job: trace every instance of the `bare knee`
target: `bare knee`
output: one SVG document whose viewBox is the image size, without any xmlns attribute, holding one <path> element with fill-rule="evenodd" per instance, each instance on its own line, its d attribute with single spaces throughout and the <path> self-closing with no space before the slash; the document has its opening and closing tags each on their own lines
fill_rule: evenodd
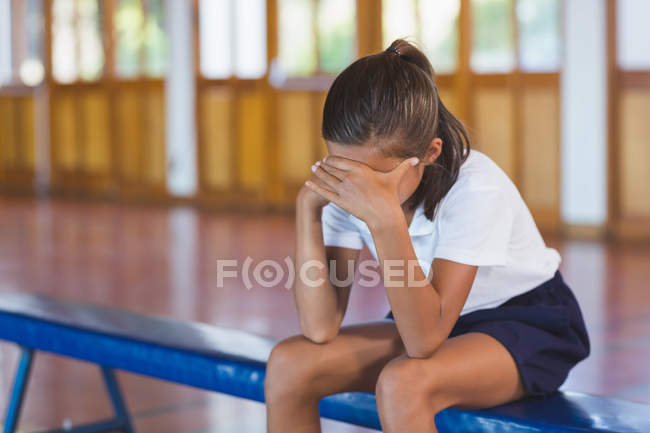
<svg viewBox="0 0 650 433">
<path fill-rule="evenodd" d="M 444 368 L 433 372 L 431 362 L 425 363 L 421 360 L 402 356 L 391 361 L 383 368 L 378 378 L 376 389 L 377 406 L 382 418 L 405 419 L 422 416 L 428 414 L 432 417 L 441 410 L 450 406 L 451 401 L 446 394 L 442 386 L 443 382 Z"/>
<path fill-rule="evenodd" d="M 301 335 L 296 335 L 280 341 L 273 347 L 267 363 L 264 385 L 265 397 L 267 401 L 272 398 L 292 396 L 304 396 L 308 394 L 311 381 L 316 373 L 316 367 L 309 350 L 316 345 Z"/>
</svg>

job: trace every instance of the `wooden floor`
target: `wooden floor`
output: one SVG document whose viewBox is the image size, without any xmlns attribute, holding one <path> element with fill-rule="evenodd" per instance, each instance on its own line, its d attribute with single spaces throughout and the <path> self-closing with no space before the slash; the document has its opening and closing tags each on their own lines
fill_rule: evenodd
<svg viewBox="0 0 650 433">
<path fill-rule="evenodd" d="M 241 279 L 229 279 L 221 289 L 217 284 L 217 260 L 223 259 L 282 259 L 293 254 L 293 219 L 285 216 L 263 216 L 206 212 L 190 208 L 146 207 L 62 200 L 48 201 L 0 197 L 0 290 L 26 290 L 65 296 L 146 313 L 164 314 L 212 323 L 276 337 L 299 333 L 291 292 L 283 288 L 247 287 Z M 563 388 L 650 403 L 650 245 L 623 245 L 550 239 L 546 241 L 563 255 L 562 272 L 581 302 L 593 344 L 592 356 L 574 369 Z M 194 432 L 263 432 L 266 424 L 263 405 L 120 372 L 119 376 L 139 432 Z M 38 354 L 21 423 L 23 432 L 91 420 L 111 415 L 98 372 L 94 366 L 53 356 Z M 388 308 L 383 290 L 355 287 L 345 324 L 382 317 Z M 0 342 L 0 409 L 5 407 L 18 352 L 14 346 Z M 366 430 L 324 421 L 325 432 L 361 432 Z"/>
</svg>

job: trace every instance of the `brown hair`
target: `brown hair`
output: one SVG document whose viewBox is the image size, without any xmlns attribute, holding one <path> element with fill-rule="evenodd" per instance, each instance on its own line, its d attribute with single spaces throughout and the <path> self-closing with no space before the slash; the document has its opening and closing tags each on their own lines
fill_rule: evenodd
<svg viewBox="0 0 650 433">
<path fill-rule="evenodd" d="M 405 158 L 416 156 L 420 158 L 424 157 L 432 140 L 437 137 L 441 138 L 443 144 L 441 153 L 434 164 L 425 167 L 423 177 L 418 187 L 405 204 L 412 211 L 423 201 L 425 214 L 429 219 L 433 219 L 438 204 L 456 181 L 461 165 L 468 155 L 470 146 L 468 135 L 462 123 L 446 109 L 439 96 L 433 68 L 425 55 L 413 45 L 401 39 L 397 39 L 384 51 L 358 59 L 338 75 L 329 90 L 324 106 L 322 126 L 322 135 L 325 140 L 340 144 L 379 146 L 382 152 L 389 156 Z"/>
</svg>

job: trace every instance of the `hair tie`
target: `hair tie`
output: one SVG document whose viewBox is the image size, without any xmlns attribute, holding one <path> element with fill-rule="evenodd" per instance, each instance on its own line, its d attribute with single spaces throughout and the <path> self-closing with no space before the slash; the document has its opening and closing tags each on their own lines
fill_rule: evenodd
<svg viewBox="0 0 650 433">
<path fill-rule="evenodd" d="M 393 52 L 397 54 L 399 57 L 401 54 L 397 48 L 392 46 L 388 48 L 387 47 L 387 51 Z"/>
</svg>

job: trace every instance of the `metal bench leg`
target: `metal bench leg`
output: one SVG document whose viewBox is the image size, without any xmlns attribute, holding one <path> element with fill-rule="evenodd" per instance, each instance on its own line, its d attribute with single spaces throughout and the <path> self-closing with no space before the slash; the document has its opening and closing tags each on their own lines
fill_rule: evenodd
<svg viewBox="0 0 650 433">
<path fill-rule="evenodd" d="M 121 430 L 125 433 L 134 433 L 134 431 L 128 410 L 122 396 L 118 381 L 113 370 L 105 367 L 101 367 L 106 387 L 116 415 L 116 420 L 122 423 L 122 427 Z"/>
<path fill-rule="evenodd" d="M 17 425 L 30 373 L 34 354 L 31 348 L 21 347 L 21 355 L 15 376 L 14 384 L 12 390 L 10 399 L 7 408 L 3 431 L 5 433 L 14 433 Z"/>
<path fill-rule="evenodd" d="M 73 426 L 69 428 L 50 430 L 40 433 L 99 433 L 115 431 L 120 431 L 124 433 L 134 433 L 134 429 L 126 406 L 123 399 L 117 379 L 113 370 L 105 367 L 100 367 L 108 394 L 115 412 L 115 417 L 107 420 L 98 421 L 80 425 Z"/>
<path fill-rule="evenodd" d="M 72 433 L 94 433 L 114 431 L 121 431 L 125 433 L 135 433 L 128 410 L 124 402 L 117 379 L 113 370 L 105 367 L 100 367 L 108 394 L 115 412 L 115 418 L 73 427 L 68 429 L 62 429 L 50 430 L 49 433 L 67 432 Z M 10 399 L 7 408 L 3 431 L 3 433 L 15 433 L 31 369 L 34 353 L 33 349 L 22 347 L 22 351 L 15 377 Z"/>
</svg>

